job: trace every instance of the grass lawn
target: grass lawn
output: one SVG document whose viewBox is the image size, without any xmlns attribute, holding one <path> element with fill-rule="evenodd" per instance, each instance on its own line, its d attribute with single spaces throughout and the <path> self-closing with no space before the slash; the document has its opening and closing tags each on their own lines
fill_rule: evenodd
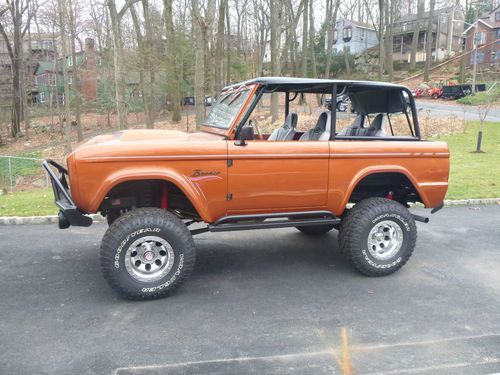
<svg viewBox="0 0 500 375">
<path fill-rule="evenodd" d="M 500 197 L 500 123 L 484 123 L 483 132 L 482 149 L 485 153 L 474 153 L 476 146 L 479 127 L 479 122 L 472 122 L 467 124 L 466 133 L 459 133 L 452 135 L 441 137 L 440 140 L 446 141 L 449 145 L 451 154 L 449 187 L 447 199 L 486 198 L 493 198 Z"/>
<path fill-rule="evenodd" d="M 451 153 L 451 161 L 450 182 L 447 199 L 485 198 L 500 197 L 500 123 L 485 123 L 483 130 L 483 138 L 482 149 L 484 153 L 473 153 L 476 147 L 477 135 L 480 123 L 472 122 L 467 125 L 466 133 L 459 133 L 439 138 L 449 144 Z M 0 195 L 0 216 L 25 216 L 52 215 L 58 213 L 51 189 L 44 189 Z"/>
<path fill-rule="evenodd" d="M 54 203 L 54 197 L 51 189 L 45 189 L 41 190 L 38 190 L 19 192 L 11 194 L 5 194 L 0 196 L 0 216 L 35 216 L 52 215 L 57 214 L 58 210 Z"/>
</svg>

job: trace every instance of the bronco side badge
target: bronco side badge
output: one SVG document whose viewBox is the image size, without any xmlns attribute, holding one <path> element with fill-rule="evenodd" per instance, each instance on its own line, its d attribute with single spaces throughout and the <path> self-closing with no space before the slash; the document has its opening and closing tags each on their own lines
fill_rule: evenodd
<svg viewBox="0 0 500 375">
<path fill-rule="evenodd" d="M 212 176 L 216 176 L 220 174 L 220 171 L 202 171 L 199 169 L 195 169 L 194 171 L 193 169 L 193 175 L 192 173 L 191 177 Z"/>
</svg>

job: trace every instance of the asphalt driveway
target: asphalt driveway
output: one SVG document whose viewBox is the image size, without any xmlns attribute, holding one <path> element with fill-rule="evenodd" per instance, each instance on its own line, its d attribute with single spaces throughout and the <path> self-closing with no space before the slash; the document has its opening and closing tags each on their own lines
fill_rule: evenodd
<svg viewBox="0 0 500 375">
<path fill-rule="evenodd" d="M 320 238 L 307 237 L 293 229 L 204 234 L 195 237 L 198 253 L 197 264 L 191 279 L 171 298 L 148 302 L 130 302 L 116 298 L 101 276 L 96 252 L 106 227 L 103 223 L 85 229 L 73 228 L 61 232 L 53 225 L 0 226 L 0 374 L 367 374 L 475 374 L 500 372 L 500 206 L 484 206 L 477 209 L 466 207 L 446 208 L 432 217 L 430 224 L 418 224 L 419 238 L 414 255 L 404 268 L 392 276 L 381 278 L 367 278 L 355 273 L 338 254 L 336 231 Z"/>
</svg>

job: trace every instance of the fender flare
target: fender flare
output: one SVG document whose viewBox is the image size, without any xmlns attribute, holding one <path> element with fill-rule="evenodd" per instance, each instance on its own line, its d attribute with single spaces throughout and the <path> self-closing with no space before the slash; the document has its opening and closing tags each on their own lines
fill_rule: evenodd
<svg viewBox="0 0 500 375">
<path fill-rule="evenodd" d="M 186 196 L 192 204 L 202 219 L 210 223 L 211 217 L 207 210 L 204 197 L 203 192 L 185 176 L 172 169 L 166 168 L 161 168 L 148 170 L 146 174 L 143 169 L 128 167 L 116 171 L 106 177 L 96 193 L 95 198 L 91 201 L 90 206 L 91 212 L 96 212 L 107 194 L 115 187 L 122 183 L 129 181 L 152 180 L 162 180 L 171 183 L 179 188 Z"/>
<path fill-rule="evenodd" d="M 427 197 L 422 190 L 413 174 L 406 169 L 400 166 L 394 165 L 387 165 L 383 166 L 376 166 L 368 167 L 362 170 L 355 175 L 347 189 L 341 207 L 345 207 L 349 201 L 353 191 L 363 178 L 373 174 L 382 173 L 400 173 L 406 176 L 412 184 L 418 193 L 423 202 L 426 207 L 429 203 Z"/>
</svg>

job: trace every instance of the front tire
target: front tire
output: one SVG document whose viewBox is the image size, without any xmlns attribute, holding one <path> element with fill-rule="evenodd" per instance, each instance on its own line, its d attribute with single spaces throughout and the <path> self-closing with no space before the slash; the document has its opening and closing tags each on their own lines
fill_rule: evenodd
<svg viewBox="0 0 500 375">
<path fill-rule="evenodd" d="M 104 277 L 112 288 L 121 295 L 130 299 L 152 299 L 166 296 L 172 293 L 192 272 L 195 262 L 195 246 L 190 232 L 181 220 L 167 211 L 157 208 L 140 208 L 123 214 L 110 225 L 103 238 L 100 251 L 101 266 Z"/>
<path fill-rule="evenodd" d="M 414 219 L 406 207 L 397 202 L 383 198 L 368 198 L 358 203 L 350 210 L 349 214 L 341 223 L 339 234 L 339 245 L 341 252 L 358 271 L 367 276 L 382 276 L 391 274 L 398 270 L 408 261 L 415 247 L 417 236 L 417 231 Z"/>
</svg>

